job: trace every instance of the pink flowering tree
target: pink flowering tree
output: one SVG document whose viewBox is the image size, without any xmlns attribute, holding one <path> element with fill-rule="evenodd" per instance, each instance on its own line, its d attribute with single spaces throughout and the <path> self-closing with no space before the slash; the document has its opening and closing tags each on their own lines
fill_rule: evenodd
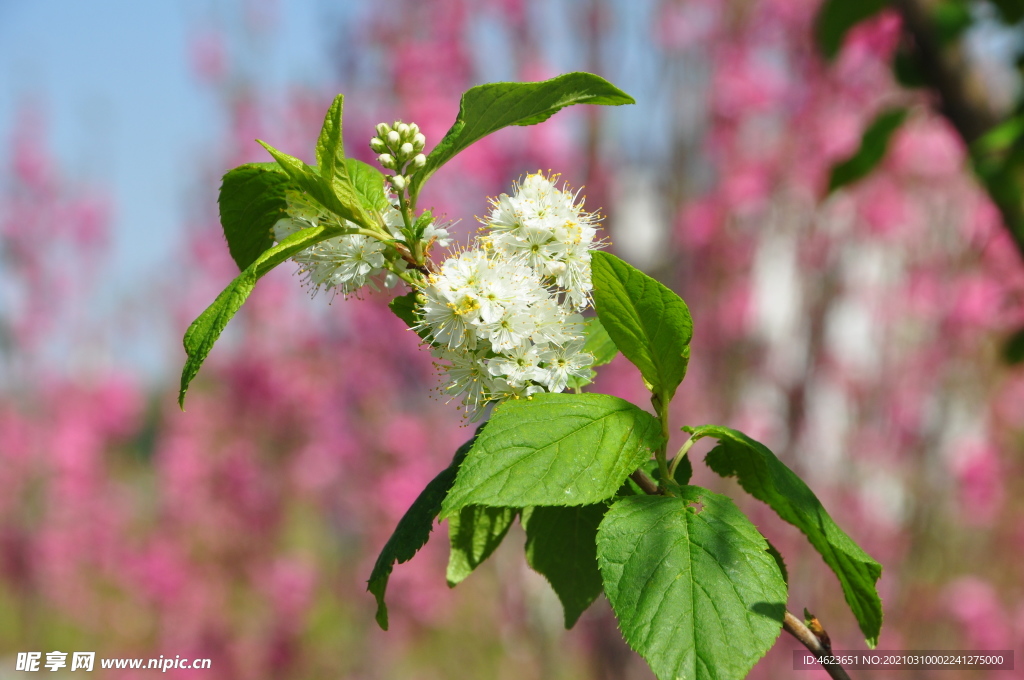
<svg viewBox="0 0 1024 680">
<path fill-rule="evenodd" d="M 818 3 L 763 3 L 738 19 L 713 3 L 664 4 L 660 18 L 665 48 L 682 59 L 696 51 L 711 54 L 707 146 L 717 177 L 689 193 L 679 206 L 676 233 L 684 260 L 676 275 L 695 315 L 716 329 L 694 338 L 720 358 L 686 409 L 724 409 L 748 420 L 747 430 L 782 448 L 788 461 L 834 492 L 822 491 L 886 567 L 880 584 L 887 615 L 881 648 L 956 648 L 986 630 L 1005 643 L 1024 634 L 1016 623 L 1022 604 L 1008 595 L 988 624 L 962 613 L 975 606 L 954 595 L 980 592 L 959 587 L 962 568 L 993 594 L 1015 573 L 999 541 L 1020 531 L 1019 519 L 1006 503 L 1018 467 L 1010 453 L 1019 447 L 1022 419 L 1015 409 L 1022 375 L 1001 362 L 998 348 L 1021 323 L 1022 265 L 998 208 L 971 177 L 962 138 L 936 110 L 933 92 L 899 87 L 891 63 L 906 46 L 907 28 L 900 15 L 889 10 L 851 27 L 828 63 L 813 40 L 821 22 Z M 837 648 L 855 648 L 838 613 L 814 607 Z M 976 541 L 986 545 L 984 560 L 956 567 L 937 556 L 961 552 Z M 791 573 L 791 597 L 806 600 L 821 587 L 813 575 Z"/>
<path fill-rule="evenodd" d="M 886 613 L 881 649 L 1008 649 L 1024 636 L 1017 553 L 1024 530 L 1017 505 L 1024 381 L 999 358 L 1006 338 L 1020 325 L 1020 264 L 1006 230 L 1005 208 L 971 178 L 960 125 L 938 114 L 936 89 L 907 90 L 894 79 L 891 63 L 915 44 L 902 5 L 849 28 L 828 62 L 814 42 L 819 2 L 753 3 L 662 2 L 642 32 L 672 121 L 661 140 L 670 157 L 651 154 L 657 190 L 641 192 L 622 168 L 617 126 L 600 107 L 570 107 L 541 125 L 504 130 L 475 144 L 445 166 L 422 199 L 443 222 L 486 212 L 486 201 L 535 168 L 560 168 L 571 185 L 587 185 L 587 206 L 605 205 L 611 247 L 684 296 L 694 321 L 693 360 L 672 404 L 673 422 L 731 422 L 769 446 L 807 481 L 838 523 L 885 567 L 879 586 Z M 69 189 L 35 131 L 20 127 L 4 172 L 5 330 L 3 405 L 2 599 L 20 636 L 4 638 L 4 650 L 95 648 L 108 655 L 212 657 L 218 676 L 244 678 L 292 676 L 397 677 L 427 665 L 441 674 L 492 676 L 511 657 L 524 676 L 633 677 L 646 665 L 626 648 L 601 598 L 566 636 L 543 581 L 532 577 L 509 540 L 451 594 L 444 586 L 448 549 L 442 533 L 393 573 L 387 589 L 392 631 L 385 636 L 368 630 L 374 598 L 362 591 L 379 549 L 416 496 L 470 434 L 446 400 L 416 398 L 439 384 L 431 357 L 379 297 L 307 305 L 285 269 L 263 278 L 195 383 L 186 415 L 172 408 L 169 388 L 150 395 L 132 378 L 56 373 L 84 286 L 97 272 L 109 203 Z M 352 155 L 369 162 L 377 155 L 354 136 L 380 120 L 416 120 L 429 141 L 439 140 L 457 115 L 459 94 L 478 82 L 484 60 L 468 38 L 481 21 L 496 22 L 510 39 L 510 78 L 531 82 L 554 75 L 542 19 L 528 2 L 469 5 L 452 1 L 424 8 L 400 1 L 343 34 L 336 59 Z M 207 208 L 198 209 L 187 255 L 193 276 L 168 305 L 183 328 L 238 271 L 216 234 L 215 188 L 225 169 L 267 158 L 251 140 L 263 138 L 286 150 L 309 150 L 333 94 L 294 89 L 283 105 L 240 83 L 235 54 L 205 31 L 196 44 L 197 65 L 224 102 L 230 126 L 204 181 Z M 790 610 L 812 609 L 837 650 L 863 649 L 862 635 L 838 594 L 839 584 L 800 534 L 740 493 L 737 502 L 787 559 Z M 601 52 L 622 27 L 611 4 L 592 2 L 566 41 L 587 58 L 577 67 L 607 75 L 619 61 Z M 873 122 L 895 121 L 871 170 L 829 192 L 832 169 L 856 157 Z M 646 390 L 635 368 L 620 356 L 602 368 L 592 389 L 644 404 Z M 751 672 L 765 678 L 791 672 L 795 641 L 784 638 Z M 626 236 L 651 223 L 659 245 L 647 259 L 632 254 Z M 718 494 L 737 490 L 696 464 L 693 480 Z M 351 56 L 354 44 L 379 56 L 368 63 Z M 668 450 L 682 447 L 686 434 L 674 432 Z M 49 234 L 46 252 L 26 240 Z M 471 224 L 447 228 L 460 242 Z M 997 144 L 989 158 L 1014 158 Z M 699 442 L 687 455 L 699 461 L 705 450 Z M 636 95 L 633 80 L 614 79 Z M 48 257 L 60 247 L 76 257 Z"/>
</svg>

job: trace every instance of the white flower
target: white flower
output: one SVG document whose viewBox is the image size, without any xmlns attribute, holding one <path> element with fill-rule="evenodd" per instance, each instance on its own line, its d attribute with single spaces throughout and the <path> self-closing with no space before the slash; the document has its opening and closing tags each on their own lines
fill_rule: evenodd
<svg viewBox="0 0 1024 680">
<path fill-rule="evenodd" d="M 278 220 L 273 227 L 274 239 L 279 242 L 303 229 L 315 226 L 304 220 L 289 217 L 285 217 Z"/>
<path fill-rule="evenodd" d="M 534 329 L 533 318 L 525 308 L 510 307 L 505 309 L 505 313 L 491 323 L 483 324 L 479 327 L 479 335 L 489 340 L 493 351 L 500 353 L 511 351 L 521 346 L 528 341 Z"/>
<path fill-rule="evenodd" d="M 531 308 L 534 318 L 535 328 L 531 338 L 537 344 L 548 343 L 560 345 L 582 335 L 583 319 L 579 314 L 570 314 L 551 297 L 538 303 Z"/>
<path fill-rule="evenodd" d="M 596 216 L 583 212 L 572 193 L 556 188 L 553 179 L 538 174 L 525 177 L 511 197 L 504 194 L 494 201 L 486 224 L 490 229 L 469 249 L 450 256 L 429 276 L 421 298 L 421 323 L 416 329 L 427 332 L 447 378 L 444 389 L 450 395 L 463 395 L 468 413 L 477 418 L 485 404 L 515 398 L 527 398 L 542 391 L 562 392 L 572 377 L 588 378 L 593 356 L 583 351 L 583 319 L 577 312 L 589 305 L 591 250 L 602 245 L 597 239 Z"/>
<path fill-rule="evenodd" d="M 491 264 L 484 275 L 480 277 L 475 289 L 481 301 L 481 316 L 484 323 L 492 323 L 510 311 L 525 312 L 534 304 L 549 298 L 550 294 L 547 288 L 537 276 L 534 270 L 520 263 L 511 261 L 490 260 Z"/>
<path fill-rule="evenodd" d="M 580 212 L 574 204 L 574 195 L 557 189 L 554 180 L 539 174 L 528 175 L 517 191 L 518 207 L 524 226 L 541 226 L 553 231 L 566 221 L 570 221 Z"/>
<path fill-rule="evenodd" d="M 481 409 L 491 397 L 492 379 L 487 370 L 485 360 L 480 353 L 469 352 L 465 353 L 440 351 L 435 353 L 438 357 L 449 361 L 448 365 L 441 364 L 440 368 L 446 373 L 448 381 L 443 390 L 454 396 L 465 394 L 463 401 L 471 420 L 476 420 L 482 413 Z"/>
<path fill-rule="evenodd" d="M 603 242 L 597 240 L 596 215 L 584 212 L 581 204 L 576 204 L 576 195 L 556 187 L 555 179 L 539 174 L 530 174 L 517 186 L 513 196 L 503 194 L 493 201 L 491 213 L 484 223 L 492 230 L 487 242 L 503 257 L 527 264 L 554 284 L 562 296 L 561 303 L 570 309 L 580 311 L 588 305 L 592 288 L 590 276 L 590 251 L 603 246 Z"/>
<path fill-rule="evenodd" d="M 344 294 L 351 294 L 368 284 L 375 288 L 372 278 L 385 272 L 385 246 L 381 241 L 358 234 L 348 234 L 324 240 L 292 256 L 298 266 L 304 282 L 314 287 L 314 294 L 322 288 L 329 289 L 340 288 Z M 279 242 L 301 230 L 325 223 L 339 224 L 338 220 L 297 192 L 288 192 L 286 197 L 287 203 L 287 217 L 280 219 L 273 227 L 275 239 Z M 353 224 L 345 221 L 344 226 L 355 228 Z"/>
<path fill-rule="evenodd" d="M 445 229 L 437 226 L 433 222 L 424 229 L 421 239 L 428 244 L 435 243 L 441 247 L 446 248 L 450 246 L 452 242 L 449 232 Z"/>
<path fill-rule="evenodd" d="M 450 298 L 460 297 L 468 294 L 475 298 L 479 296 L 481 282 L 488 276 L 493 265 L 488 258 L 486 252 L 479 250 L 472 250 L 462 252 L 444 261 L 441 267 L 440 272 L 430 277 L 430 284 L 440 290 L 446 296 Z"/>
<path fill-rule="evenodd" d="M 533 394 L 540 393 L 545 391 L 542 386 L 534 384 L 515 385 L 502 378 L 494 378 L 491 383 L 491 390 L 488 396 L 493 401 L 504 401 L 510 399 L 531 398 Z"/>
<path fill-rule="evenodd" d="M 396 207 L 392 205 L 384 211 L 384 221 L 395 240 L 406 243 L 406 237 L 402 231 L 405 225 L 401 214 Z M 442 247 L 448 247 L 451 243 L 451 239 L 449 233 L 446 229 L 436 226 L 436 223 L 432 222 L 425 227 L 420 240 L 429 244 L 434 243 Z"/>
<path fill-rule="evenodd" d="M 544 374 L 540 381 L 547 386 L 550 392 L 559 392 L 563 391 L 570 376 L 576 376 L 582 378 L 588 378 L 587 368 L 593 363 L 593 355 L 581 351 L 584 343 L 582 338 L 570 342 L 563 346 L 555 346 L 541 353 L 540 358 L 545 364 Z"/>
<path fill-rule="evenodd" d="M 476 348 L 475 335 L 470 326 L 471 318 L 476 315 L 479 306 L 471 296 L 465 294 L 452 300 L 439 287 L 429 286 L 424 292 L 424 300 L 422 304 L 423 316 L 423 326 L 429 330 L 434 342 L 451 350 L 463 348 L 472 349 Z"/>
<path fill-rule="evenodd" d="M 561 247 L 560 243 L 554 239 L 551 232 L 543 227 L 531 226 L 524 226 L 513 232 L 507 232 L 495 238 L 493 242 L 495 249 L 500 252 L 511 260 L 524 262 L 534 269 L 543 270 L 546 264 L 554 259 Z"/>
<path fill-rule="evenodd" d="M 566 267 L 566 263 L 552 260 L 545 263 L 544 271 L 548 276 L 556 278 L 565 273 Z"/>
<path fill-rule="evenodd" d="M 539 381 L 543 376 L 543 372 L 540 368 L 540 353 L 547 346 L 529 345 L 521 345 L 488 361 L 488 370 L 491 375 L 497 377 L 502 377 L 510 384 L 517 387 L 521 387 L 532 381 Z"/>
<path fill-rule="evenodd" d="M 497 270 L 492 269 L 479 280 L 475 288 L 480 306 L 480 316 L 483 324 L 491 324 L 497 322 L 511 310 L 521 307 L 524 309 L 530 303 L 523 286 L 517 284 L 514 272 L 506 272 L 504 276 L 498 274 Z"/>
<path fill-rule="evenodd" d="M 356 234 L 329 239 L 313 248 L 329 243 L 336 248 L 338 262 L 337 269 L 340 281 L 353 288 L 358 288 L 365 284 L 366 277 L 382 270 L 385 263 L 384 252 L 384 246 L 379 240 Z"/>
<path fill-rule="evenodd" d="M 502 194 L 492 202 L 492 210 L 490 218 L 485 224 L 495 231 L 500 231 L 513 230 L 522 226 L 521 218 L 512 202 L 512 199 L 506 194 Z"/>
<path fill-rule="evenodd" d="M 385 263 L 384 246 L 380 241 L 356 234 L 334 237 L 318 243 L 295 255 L 291 258 L 298 263 L 306 281 L 315 288 L 323 287 L 328 289 L 340 287 L 345 294 L 353 293 L 366 284 L 369 277 L 382 273 Z"/>
<path fill-rule="evenodd" d="M 562 252 L 558 264 L 562 266 L 554 276 L 556 285 L 565 291 L 565 299 L 569 308 L 581 309 L 588 305 L 590 300 L 589 293 L 592 289 L 591 270 L 591 249 L 583 244 L 567 246 Z"/>
</svg>

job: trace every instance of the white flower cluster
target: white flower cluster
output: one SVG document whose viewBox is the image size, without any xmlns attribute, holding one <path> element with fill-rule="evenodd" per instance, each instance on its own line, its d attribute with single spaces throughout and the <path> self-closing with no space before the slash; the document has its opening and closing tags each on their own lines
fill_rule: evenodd
<svg viewBox="0 0 1024 680">
<path fill-rule="evenodd" d="M 513 196 L 503 194 L 493 201 L 490 217 L 484 222 L 491 230 L 489 240 L 495 251 L 508 260 L 525 262 L 543 276 L 551 277 L 556 287 L 564 294 L 563 304 L 580 311 L 589 305 L 592 287 L 590 270 L 591 251 L 602 246 L 603 242 L 595 240 L 597 233 L 597 215 L 582 211 L 582 203 L 576 204 L 574 194 L 556 188 L 554 180 L 538 173 L 527 176 L 517 187 Z"/>
<path fill-rule="evenodd" d="M 484 222 L 491 230 L 477 239 L 477 247 L 450 257 L 430 276 L 421 298 L 423 320 L 419 328 L 427 332 L 448 379 L 444 389 L 451 395 L 463 394 L 467 412 L 475 419 L 487 402 L 524 397 L 543 391 L 562 392 L 572 377 L 587 378 L 593 357 L 582 350 L 584 344 L 582 311 L 589 305 L 591 287 L 590 252 L 603 244 L 596 240 L 595 216 L 582 212 L 572 193 L 556 188 L 554 179 L 537 174 L 526 177 L 512 197 L 504 194 L 494 201 L 490 218 Z"/>
<path fill-rule="evenodd" d="M 385 287 L 391 288 L 399 282 L 399 277 L 386 268 L 387 245 L 380 240 L 360 234 L 349 234 L 330 238 L 301 251 L 291 258 L 298 263 L 303 283 L 312 286 L 314 295 L 322 288 L 327 290 L 338 289 L 345 295 L 350 295 L 367 285 L 377 291 L 376 281 L 383 274 Z M 339 219 L 298 192 L 288 191 L 287 196 L 287 217 L 280 219 L 273 227 L 275 239 L 279 242 L 300 230 L 322 224 L 339 224 Z M 402 232 L 403 220 L 398 210 L 391 206 L 383 216 L 388 229 L 395 240 L 404 243 L 405 237 Z M 424 230 L 422 238 L 428 243 L 432 241 L 444 247 L 450 244 L 449 232 L 432 224 Z M 394 256 L 393 265 L 404 269 L 407 263 L 402 259 Z M 357 228 L 355 224 L 345 221 L 344 227 Z"/>
</svg>

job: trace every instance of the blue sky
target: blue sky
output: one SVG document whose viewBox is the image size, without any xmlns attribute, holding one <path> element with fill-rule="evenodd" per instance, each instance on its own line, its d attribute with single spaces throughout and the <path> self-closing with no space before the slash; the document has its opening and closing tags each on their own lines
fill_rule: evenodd
<svg viewBox="0 0 1024 680">
<path fill-rule="evenodd" d="M 71 184 L 87 183 L 112 192 L 116 208 L 115 258 L 118 270 L 130 274 L 145 271 L 173 247 L 186 217 L 188 182 L 195 182 L 196 173 L 181 172 L 206 145 L 218 139 L 225 122 L 213 96 L 190 70 L 189 44 L 206 22 L 230 22 L 239 11 L 237 3 L 181 2 L 145 2 L 118 0 L 86 3 L 70 0 L 0 1 L 0 139 L 9 142 L 13 120 L 19 108 L 31 101 L 44 112 L 49 145 Z M 258 65 L 269 88 L 276 82 L 322 82 L 327 79 L 319 3 L 280 3 L 274 18 L 278 23 L 258 52 L 248 56 Z"/>
<path fill-rule="evenodd" d="M 104 0 L 93 4 L 68 0 L 0 1 L 0 141 L 9 145 L 18 112 L 28 105 L 43 113 L 46 142 L 69 186 L 92 187 L 109 196 L 114 209 L 112 248 L 103 264 L 104 278 L 90 303 L 97 314 L 122 301 L 118 292 L 150 272 L 167 270 L 162 264 L 173 260 L 191 210 L 189 201 L 204 165 L 201 159 L 205 148 L 222 137 L 226 122 L 214 94 L 191 71 L 189 49 L 194 37 L 210 24 L 232 35 L 243 15 L 242 2 Z M 264 32 L 257 44 L 231 45 L 242 53 L 248 67 L 260 70 L 260 80 L 269 90 L 292 82 L 318 86 L 329 80 L 325 26 L 339 14 L 326 3 L 284 1 L 252 3 L 272 7 L 273 30 Z M 153 329 L 132 341 L 122 359 L 131 371 L 163 372 L 168 344 L 161 336 L 172 329 Z"/>
<path fill-rule="evenodd" d="M 374 3 L 361 0 L 105 0 L 89 3 L 72 0 L 0 0 L 0 141 L 9 144 L 16 115 L 28 103 L 44 114 L 47 145 L 56 157 L 64 179 L 72 186 L 91 186 L 109 195 L 114 209 L 114 237 L 100 291 L 92 298 L 97 314 L 122 301 L 120 295 L 138 278 L 166 270 L 166 263 L 174 262 L 189 215 L 195 215 L 196 185 L 210 166 L 203 159 L 209 146 L 222 140 L 226 124 L 217 93 L 209 90 L 191 70 L 190 43 L 208 26 L 229 37 L 229 56 L 270 94 L 298 83 L 320 91 L 334 79 L 329 60 L 332 35 L 357 11 L 370 11 Z M 617 14 L 606 77 L 626 88 L 639 103 L 612 113 L 611 126 L 634 133 L 624 137 L 625 152 L 635 158 L 648 134 L 652 119 L 664 121 L 665 107 L 653 108 L 659 98 L 654 80 L 636 77 L 651 70 L 648 36 L 651 1 L 627 0 L 615 4 Z M 548 31 L 543 42 L 548 62 L 560 70 L 582 69 L 583 56 L 564 37 L 570 34 L 576 0 L 539 5 L 538 23 Z M 127 363 L 129 369 L 166 374 L 167 348 L 176 343 L 182 329 L 152 328 L 148 337 L 134 337 L 128 348 L 112 350 L 118 363 Z M 482 80 L 503 80 L 512 76 L 500 59 L 501 28 L 484 23 L 474 28 L 474 44 L 485 44 L 477 76 Z M 249 7 L 270 8 L 267 31 L 239 30 Z"/>
<path fill-rule="evenodd" d="M 16 111 L 30 101 L 45 111 L 49 142 L 70 182 L 92 182 L 113 192 L 117 208 L 117 259 L 121 265 L 143 271 L 151 265 L 150 252 L 165 253 L 185 218 L 187 182 L 196 176 L 180 170 L 223 132 L 222 112 L 213 96 L 190 70 L 189 44 L 208 22 L 230 35 L 243 13 L 241 0 L 190 0 L 170 1 L 104 0 L 86 3 L 73 0 L 0 0 L 0 139 L 7 144 Z M 259 69 L 259 79 L 267 91 L 293 82 L 320 87 L 332 79 L 328 62 L 330 28 L 353 7 L 367 8 L 373 3 L 283 0 L 248 4 L 273 6 L 273 29 L 261 35 L 260 45 L 232 44 L 250 68 Z M 579 55 L 565 54 L 566 42 L 550 36 L 551 61 L 579 69 Z M 643 33 L 648 20 L 639 9 L 650 4 L 642 1 L 618 18 Z M 485 58 L 482 64 L 487 79 L 498 80 L 512 76 L 500 63 Z M 565 32 L 563 9 L 546 12 L 542 25 Z M 643 50 L 625 50 L 634 71 L 645 69 Z M 492 41 L 500 35 L 483 29 L 479 38 Z M 644 130 L 630 121 L 629 129 Z M 630 68 L 616 59 L 618 68 Z"/>
</svg>

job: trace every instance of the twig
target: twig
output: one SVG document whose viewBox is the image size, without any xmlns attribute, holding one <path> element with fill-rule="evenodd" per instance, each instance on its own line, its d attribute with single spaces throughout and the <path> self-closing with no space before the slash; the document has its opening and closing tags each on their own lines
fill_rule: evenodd
<svg viewBox="0 0 1024 680">
<path fill-rule="evenodd" d="M 629 476 L 647 495 L 658 495 L 659 491 L 657 487 L 649 477 L 641 470 L 636 470 Z"/>
<path fill-rule="evenodd" d="M 817 656 L 831 656 L 831 647 L 826 647 L 818 637 L 799 619 L 787 610 L 784 617 L 783 628 Z M 833 680 L 851 680 L 840 664 L 822 663 L 823 667 Z"/>
</svg>

